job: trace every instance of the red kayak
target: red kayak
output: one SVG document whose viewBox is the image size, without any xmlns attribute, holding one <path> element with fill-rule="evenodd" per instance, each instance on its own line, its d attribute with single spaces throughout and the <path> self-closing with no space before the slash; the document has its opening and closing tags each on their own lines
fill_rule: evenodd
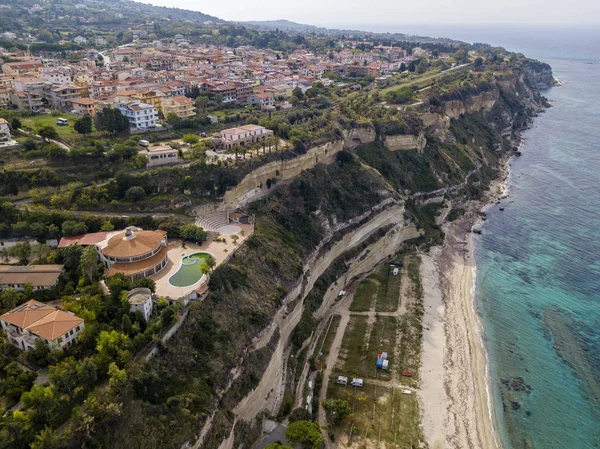
<svg viewBox="0 0 600 449">
<path fill-rule="evenodd" d="M 411 377 L 412 375 L 412 373 L 407 371 L 405 371 L 401 373 L 403 376 L 407 377 Z"/>
</svg>

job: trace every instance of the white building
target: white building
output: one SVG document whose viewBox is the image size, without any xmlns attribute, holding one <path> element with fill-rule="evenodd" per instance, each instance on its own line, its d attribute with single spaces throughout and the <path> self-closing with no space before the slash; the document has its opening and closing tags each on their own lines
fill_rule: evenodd
<svg viewBox="0 0 600 449">
<path fill-rule="evenodd" d="M 45 80 L 55 85 L 62 86 L 67 86 L 71 84 L 71 78 L 70 74 L 57 71 L 48 71 L 46 72 L 42 72 L 41 77 Z"/>
<path fill-rule="evenodd" d="M 146 288 L 136 288 L 131 290 L 127 296 L 131 311 L 134 312 L 138 311 L 142 313 L 146 322 L 149 322 L 152 312 L 153 305 L 152 302 L 152 294 L 150 289 Z"/>
<path fill-rule="evenodd" d="M 178 162 L 178 150 L 172 148 L 168 146 L 157 146 L 153 147 L 149 147 L 147 150 L 148 161 L 145 168 L 149 168 L 176 163 Z"/>
<path fill-rule="evenodd" d="M 249 124 L 235 128 L 231 128 L 220 131 L 220 133 L 214 135 L 211 139 L 211 143 L 215 148 L 230 149 L 237 145 L 242 146 L 248 146 L 264 140 L 274 134 L 273 131 L 258 125 Z"/>
<path fill-rule="evenodd" d="M 7 142 L 11 140 L 11 137 L 10 130 L 8 122 L 4 118 L 0 118 L 0 142 Z"/>
<path fill-rule="evenodd" d="M 8 338 L 9 342 L 22 350 L 30 350 L 34 348 L 36 339 L 41 339 L 49 348 L 63 350 L 76 342 L 77 336 L 84 330 L 84 320 L 69 312 L 65 312 L 54 307 L 34 300 L 30 300 L 23 304 L 0 316 L 0 323 Z"/>
<path fill-rule="evenodd" d="M 158 119 L 158 114 L 153 106 L 145 103 L 141 103 L 139 100 L 135 100 L 124 103 L 120 103 L 116 106 L 121 112 L 125 116 L 129 119 L 130 126 L 133 128 L 142 129 L 155 127 Z"/>
</svg>

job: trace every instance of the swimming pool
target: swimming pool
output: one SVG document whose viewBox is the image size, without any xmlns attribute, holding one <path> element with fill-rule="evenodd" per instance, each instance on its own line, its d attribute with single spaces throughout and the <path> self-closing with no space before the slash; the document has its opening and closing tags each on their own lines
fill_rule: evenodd
<svg viewBox="0 0 600 449">
<path fill-rule="evenodd" d="M 182 257 L 181 264 L 179 270 L 169 278 L 169 282 L 172 286 L 179 287 L 187 287 L 198 283 L 204 275 L 200 268 L 205 262 L 207 258 L 211 254 L 203 252 L 199 252 L 188 255 Z"/>
</svg>

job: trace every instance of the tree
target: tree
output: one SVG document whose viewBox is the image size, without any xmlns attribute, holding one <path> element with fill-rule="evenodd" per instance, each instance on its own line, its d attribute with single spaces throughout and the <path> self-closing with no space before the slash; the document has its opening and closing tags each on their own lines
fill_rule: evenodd
<svg viewBox="0 0 600 449">
<path fill-rule="evenodd" d="M 106 232 L 114 231 L 115 227 L 114 226 L 110 220 L 105 220 L 102 225 L 99 231 Z"/>
<path fill-rule="evenodd" d="M 74 129 L 80 134 L 90 134 L 92 131 L 92 121 L 91 116 L 87 114 L 82 117 L 76 120 L 74 124 Z"/>
<path fill-rule="evenodd" d="M 22 125 L 21 121 L 17 118 L 16 117 L 11 120 L 11 127 L 14 132 L 22 127 Z M 27 139 L 30 140 L 32 139 Z"/>
<path fill-rule="evenodd" d="M 124 314 L 122 318 L 121 324 L 121 328 L 124 333 L 128 335 L 132 335 L 132 323 L 130 318 L 128 314 Z"/>
<path fill-rule="evenodd" d="M 41 137 L 49 139 L 56 139 L 58 138 L 58 134 L 55 128 L 51 125 L 44 125 L 39 128 L 38 129 L 38 133 Z"/>
<path fill-rule="evenodd" d="M 206 232 L 202 228 L 197 226 L 193 223 L 187 223 L 189 224 L 182 225 L 179 230 L 179 234 L 183 239 L 195 242 L 196 243 L 200 243 L 206 240 Z"/>
<path fill-rule="evenodd" d="M 94 120 L 97 130 L 113 133 L 123 133 L 129 131 L 129 121 L 127 117 L 123 115 L 119 109 L 115 108 L 105 108 L 97 112 Z"/>
<path fill-rule="evenodd" d="M 81 270 L 83 275 L 87 276 L 90 282 L 92 282 L 97 269 L 98 259 L 98 254 L 95 246 L 91 245 L 84 248 L 80 260 L 80 264 Z"/>
<path fill-rule="evenodd" d="M 323 401 L 322 406 L 323 404 L 324 409 L 328 411 L 328 417 L 332 422 L 332 423 L 337 425 L 341 424 L 344 420 L 351 412 L 351 408 L 346 400 L 338 399 L 334 400 L 328 401 Z"/>
<path fill-rule="evenodd" d="M 206 258 L 205 263 L 209 266 L 211 270 L 213 270 L 216 264 L 216 260 L 215 260 L 214 256 L 213 256 L 209 254 Z"/>
<path fill-rule="evenodd" d="M 209 103 L 209 99 L 205 96 L 198 96 L 195 100 L 195 104 L 200 110 L 204 110 L 208 104 Z"/>
<path fill-rule="evenodd" d="M 422 74 L 426 72 L 429 66 L 428 62 L 424 59 L 421 59 L 417 66 L 415 70 L 417 74 Z"/>
<path fill-rule="evenodd" d="M 196 144 L 198 143 L 200 139 L 199 138 L 197 135 L 190 133 L 184 135 L 183 140 L 186 143 L 191 145 Z"/>
<path fill-rule="evenodd" d="M 88 229 L 86 224 L 84 222 L 72 220 L 68 220 L 62 223 L 62 232 L 63 236 L 72 236 L 79 235 L 87 233 Z"/>
<path fill-rule="evenodd" d="M 304 408 L 300 407 L 295 409 L 294 409 L 289 416 L 289 420 L 291 424 L 292 423 L 296 421 L 310 421 L 311 419 L 311 415 L 309 411 Z"/>
<path fill-rule="evenodd" d="M 174 125 L 180 122 L 181 120 L 181 119 L 177 114 L 173 113 L 169 113 L 166 118 L 169 125 Z"/>
<path fill-rule="evenodd" d="M 153 294 L 156 290 L 156 286 L 155 281 L 149 278 L 142 278 L 135 280 L 132 285 L 132 288 L 147 288 L 153 292 Z"/>
<path fill-rule="evenodd" d="M 10 254 L 14 257 L 18 257 L 20 264 L 26 265 L 31 254 L 31 246 L 29 242 L 21 242 L 23 243 L 18 243 L 13 246 L 10 250 Z"/>
<path fill-rule="evenodd" d="M 77 362 L 74 357 L 67 357 L 56 365 L 49 368 L 49 377 L 53 384 L 57 387 L 58 391 L 71 395 L 73 391 L 78 385 L 77 372 Z"/>
<path fill-rule="evenodd" d="M 133 349 L 132 343 L 129 337 L 125 334 L 115 330 L 110 331 L 102 331 L 97 340 L 96 349 L 98 353 L 98 361 L 101 367 L 108 370 L 108 366 L 115 361 L 119 366 L 122 366 L 132 358 L 131 350 Z"/>
<path fill-rule="evenodd" d="M 51 351 L 44 341 L 39 338 L 35 340 L 33 349 L 27 352 L 26 357 L 29 362 L 39 366 L 44 367 L 48 365 Z"/>
<path fill-rule="evenodd" d="M 64 148 L 59 145 L 55 144 L 51 144 L 43 147 L 43 150 L 46 154 L 49 159 L 55 161 L 63 161 L 69 158 L 69 152 Z"/>
<path fill-rule="evenodd" d="M 200 271 L 204 274 L 208 274 L 211 270 L 210 266 L 208 264 L 204 263 L 200 265 Z"/>
<path fill-rule="evenodd" d="M 286 440 L 294 444 L 301 444 L 305 446 L 309 446 L 313 449 L 319 449 L 323 441 L 323 437 L 321 432 L 317 423 L 305 420 L 300 420 L 292 423 L 288 426 L 285 432 Z"/>
<path fill-rule="evenodd" d="M 0 293 L 0 302 L 3 309 L 7 310 L 12 309 L 18 305 L 23 299 L 23 295 L 11 287 L 1 290 Z"/>
<path fill-rule="evenodd" d="M 135 202 L 142 200 L 146 195 L 146 193 L 142 186 L 133 186 L 126 191 L 125 196 L 128 201 Z"/>
</svg>

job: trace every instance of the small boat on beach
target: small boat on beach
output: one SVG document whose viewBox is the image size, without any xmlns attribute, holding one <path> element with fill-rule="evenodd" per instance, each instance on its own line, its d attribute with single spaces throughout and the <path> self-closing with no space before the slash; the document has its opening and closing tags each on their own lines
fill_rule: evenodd
<svg viewBox="0 0 600 449">
<path fill-rule="evenodd" d="M 403 371 L 401 374 L 403 375 L 401 376 L 410 377 L 412 376 L 412 373 L 407 371 Z"/>
<path fill-rule="evenodd" d="M 406 395 L 410 395 L 413 393 L 409 390 L 401 390 L 401 393 Z"/>
</svg>

